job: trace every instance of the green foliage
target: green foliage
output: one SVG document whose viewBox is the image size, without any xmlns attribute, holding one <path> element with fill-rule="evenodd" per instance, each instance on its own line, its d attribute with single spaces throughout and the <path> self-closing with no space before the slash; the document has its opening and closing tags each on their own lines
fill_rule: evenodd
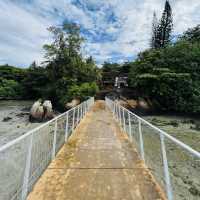
<svg viewBox="0 0 200 200">
<path fill-rule="evenodd" d="M 31 65 L 26 71 L 24 79 L 23 78 L 22 83 L 24 90 L 24 97 L 25 97 L 29 99 L 46 98 L 48 97 L 48 87 L 49 81 L 46 69 L 45 68 L 34 65 Z"/>
<path fill-rule="evenodd" d="M 0 68 L 0 77 L 5 79 L 19 81 L 19 82 L 24 78 L 26 71 L 25 69 L 13 67 L 14 66 L 5 65 L 1 65 Z"/>
<path fill-rule="evenodd" d="M 200 25 L 197 25 L 196 27 L 188 29 L 180 38 L 180 39 L 185 40 L 192 42 L 197 42 L 199 41 L 200 43 Z"/>
<path fill-rule="evenodd" d="M 131 86 L 136 90 L 140 91 L 141 95 L 150 99 L 154 102 L 159 109 L 170 111 L 182 112 L 191 113 L 200 113 L 200 45 L 198 41 L 198 35 L 194 36 L 192 40 L 188 39 L 189 31 L 187 31 L 184 37 L 183 37 L 174 44 L 161 49 L 154 49 L 148 50 L 139 54 L 138 58 L 132 65 L 131 70 L 129 74 L 129 81 Z M 192 34 L 193 36 L 196 34 Z"/>
<path fill-rule="evenodd" d="M 0 67 L 0 98 L 3 99 L 7 98 L 6 99 L 10 98 L 11 99 L 18 98 L 22 98 L 23 94 L 23 87 L 21 83 L 25 75 L 26 71 L 25 69 L 22 69 L 7 65 L 3 65 L 1 66 Z"/>
<path fill-rule="evenodd" d="M 46 52 L 45 56 L 46 60 L 43 66 L 37 66 L 34 61 L 28 69 L 24 70 L 8 66 L 0 66 L 0 74 L 2 78 L 1 81 L 0 89 L 2 97 L 13 97 L 20 94 L 22 98 L 27 98 L 31 99 L 40 98 L 50 99 L 54 104 L 60 108 L 64 108 L 65 103 L 73 98 L 77 98 L 84 99 L 88 96 L 94 95 L 97 90 L 97 86 L 94 82 L 98 81 L 101 77 L 100 71 L 98 70 L 92 57 L 84 59 L 80 53 L 81 45 L 84 40 L 80 35 L 80 27 L 75 24 L 63 24 L 63 28 L 54 27 L 50 27 L 49 30 L 53 35 L 53 43 L 44 45 L 44 48 Z M 22 95 L 20 92 L 21 87 L 23 91 Z"/>
<path fill-rule="evenodd" d="M 0 98 L 20 98 L 18 97 L 22 96 L 22 92 L 23 92 L 22 88 L 20 84 L 14 80 L 9 80 L 1 78 L 0 79 Z"/>
<path fill-rule="evenodd" d="M 159 48 L 166 47 L 169 43 L 170 45 L 170 39 L 173 27 L 173 23 L 172 10 L 171 6 L 168 0 L 166 0 L 165 5 L 164 11 L 163 11 L 161 19 L 160 20 L 158 24 L 157 21 L 156 14 L 154 13 L 152 29 L 152 33 L 151 47 L 154 48 Z"/>
<path fill-rule="evenodd" d="M 110 72 L 115 73 L 119 73 L 121 69 L 121 67 L 118 63 L 114 63 L 104 62 L 102 69 L 102 72 L 108 73 L 112 73 Z"/>
<path fill-rule="evenodd" d="M 47 75 L 49 79 L 48 84 L 46 90 L 50 99 L 60 107 L 63 107 L 68 100 L 74 98 L 82 98 L 85 93 L 79 88 L 83 84 L 91 83 L 96 81 L 100 78 L 100 74 L 95 65 L 95 63 L 91 57 L 85 60 L 80 53 L 81 45 L 84 40 L 80 35 L 80 28 L 75 24 L 64 24 L 62 28 L 50 27 L 49 30 L 53 35 L 54 40 L 52 44 L 44 45 L 44 49 L 46 50 L 46 56 L 45 54 L 47 64 L 46 69 Z"/>
<path fill-rule="evenodd" d="M 151 48 L 156 48 L 157 46 L 156 47 L 157 43 L 156 44 L 157 36 L 157 32 L 158 22 L 156 13 L 154 11 L 153 15 L 152 30 L 152 35 L 150 43 Z"/>
<path fill-rule="evenodd" d="M 84 83 L 79 86 L 78 85 L 74 85 L 69 89 L 68 96 L 74 98 L 81 98 L 79 99 L 83 100 L 88 97 L 94 96 L 98 91 L 98 87 L 95 82 L 91 82 L 93 83 Z"/>
<path fill-rule="evenodd" d="M 68 102 L 72 100 L 77 98 L 81 100 L 82 101 L 86 100 L 88 98 L 93 96 L 97 93 L 99 89 L 96 83 L 94 82 L 90 83 L 83 83 L 80 85 L 72 85 L 69 89 L 66 94 L 63 94 L 59 101 L 60 105 L 64 105 L 68 100 Z"/>
</svg>

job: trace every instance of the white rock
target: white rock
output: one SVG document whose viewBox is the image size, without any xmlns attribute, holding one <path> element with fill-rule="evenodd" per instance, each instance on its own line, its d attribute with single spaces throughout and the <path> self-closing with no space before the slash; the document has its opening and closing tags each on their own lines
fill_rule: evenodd
<svg viewBox="0 0 200 200">
<path fill-rule="evenodd" d="M 41 103 L 39 100 L 35 102 L 31 108 L 30 115 L 32 119 L 38 119 L 38 115 L 40 119 L 42 115 L 43 117 L 44 112 L 43 107 L 41 109 Z"/>
<path fill-rule="evenodd" d="M 80 105 L 80 100 L 78 99 L 73 99 L 72 101 L 66 104 L 67 109 L 68 108 L 72 108 L 78 105 L 79 103 Z"/>
<path fill-rule="evenodd" d="M 44 112 L 44 118 L 47 119 L 53 118 L 53 112 L 52 105 L 51 101 L 47 100 L 46 101 L 45 100 L 43 104 Z"/>
</svg>

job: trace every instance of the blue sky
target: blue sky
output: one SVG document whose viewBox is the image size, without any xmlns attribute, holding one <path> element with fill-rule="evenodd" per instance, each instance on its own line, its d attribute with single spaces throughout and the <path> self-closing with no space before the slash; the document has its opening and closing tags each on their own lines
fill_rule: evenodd
<svg viewBox="0 0 200 200">
<path fill-rule="evenodd" d="M 42 48 L 43 44 L 47 43 L 51 41 L 51 36 L 46 28 L 52 25 L 60 25 L 64 20 L 76 22 L 80 25 L 82 34 L 87 39 L 82 48 L 82 52 L 84 56 L 92 55 L 99 65 L 105 61 L 118 62 L 120 63 L 129 60 L 133 60 L 141 50 L 148 48 L 149 44 L 153 11 L 155 10 L 159 18 L 163 9 L 165 0 L 0 0 L 0 64 L 6 63 L 23 67 L 28 66 L 35 59 L 39 64 L 43 59 L 44 53 Z M 180 34 L 188 28 L 197 25 L 200 21 L 200 0 L 171 0 L 170 2 L 173 8 L 174 18 L 174 35 Z"/>
</svg>

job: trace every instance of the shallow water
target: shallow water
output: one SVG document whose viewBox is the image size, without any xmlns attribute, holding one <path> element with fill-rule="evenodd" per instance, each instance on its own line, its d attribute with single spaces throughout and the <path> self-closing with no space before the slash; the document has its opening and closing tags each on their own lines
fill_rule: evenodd
<svg viewBox="0 0 200 200">
<path fill-rule="evenodd" d="M 188 117 L 176 116 L 165 115 L 167 116 L 161 115 L 157 115 L 153 116 L 147 116 L 143 118 L 158 127 L 162 130 L 173 136 L 191 147 L 196 150 L 199 151 L 200 151 L 200 129 L 196 129 L 195 126 L 195 124 L 200 124 L 200 119 L 192 118 Z"/>
<path fill-rule="evenodd" d="M 199 159 L 193 156 L 182 148 L 165 138 L 165 144 L 168 162 L 170 176 L 171 180 L 172 188 L 174 195 L 174 199 L 179 200 L 195 200 L 200 199 L 200 164 Z M 200 120 L 191 118 L 176 116 L 146 116 L 145 119 L 166 132 L 171 135 L 198 151 L 200 151 L 200 130 L 196 126 Z M 153 130 L 143 126 L 143 134 L 145 153 L 146 159 L 146 163 L 152 170 L 152 172 L 155 176 L 160 184 L 164 186 L 163 162 L 162 162 L 160 141 L 159 134 Z"/>
<path fill-rule="evenodd" d="M 1 146 L 16 138 L 20 136 L 39 125 L 41 124 L 39 123 L 30 123 L 28 119 L 29 118 L 29 114 L 30 108 L 33 103 L 33 101 L 6 100 L 1 100 L 0 103 L 0 146 Z M 10 118 L 6 121 L 4 121 L 5 118 Z"/>
</svg>

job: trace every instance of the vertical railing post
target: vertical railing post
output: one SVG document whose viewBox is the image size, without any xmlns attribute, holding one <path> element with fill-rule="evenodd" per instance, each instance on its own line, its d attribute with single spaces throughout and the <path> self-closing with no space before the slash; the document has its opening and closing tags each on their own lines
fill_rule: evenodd
<svg viewBox="0 0 200 200">
<path fill-rule="evenodd" d="M 77 108 L 77 126 L 79 122 L 79 105 Z"/>
<path fill-rule="evenodd" d="M 120 120 L 119 109 L 119 104 L 117 104 L 117 108 L 118 116 L 118 121 L 120 124 Z"/>
<path fill-rule="evenodd" d="M 117 118 L 117 105 L 115 101 L 115 105 L 114 116 L 116 120 Z"/>
<path fill-rule="evenodd" d="M 83 117 L 83 109 L 82 108 L 83 104 L 81 102 L 80 109 L 81 113 L 80 116 L 81 120 Z"/>
<path fill-rule="evenodd" d="M 84 101 L 82 105 L 83 113 L 82 112 L 83 116 L 84 118 Z"/>
<path fill-rule="evenodd" d="M 120 128 L 122 126 L 121 117 L 121 106 L 119 104 L 119 116 Z"/>
<path fill-rule="evenodd" d="M 56 145 L 57 131 L 57 118 L 55 121 L 54 134 L 53 142 L 52 155 L 52 161 L 55 157 L 56 153 Z"/>
<path fill-rule="evenodd" d="M 141 125 L 141 121 L 142 120 L 138 119 L 139 125 L 139 133 L 140 147 L 140 151 L 142 160 L 145 160 L 144 151 L 144 146 L 142 132 Z"/>
<path fill-rule="evenodd" d="M 85 104 L 84 101 L 82 106 L 83 108 L 83 118 L 85 114 Z"/>
<path fill-rule="evenodd" d="M 167 157 L 165 144 L 164 137 L 164 136 L 161 132 L 160 134 L 161 146 L 162 154 L 163 166 L 165 179 L 165 183 L 166 189 L 168 200 L 173 200 L 173 196 L 171 184 L 169 170 Z"/>
<path fill-rule="evenodd" d="M 90 100 L 88 100 L 87 103 L 87 113 L 89 111 L 90 105 Z"/>
<path fill-rule="evenodd" d="M 72 123 L 72 132 L 74 129 L 75 117 L 75 108 L 73 108 L 73 112 Z"/>
<path fill-rule="evenodd" d="M 24 175 L 23 181 L 22 192 L 22 200 L 25 200 L 27 196 L 28 192 L 29 183 L 29 179 L 31 164 L 32 148 L 33 144 L 32 146 L 33 142 L 33 134 L 31 134 L 29 138 L 28 150 L 26 159 L 26 163 Z"/>
<path fill-rule="evenodd" d="M 118 122 L 118 104 L 116 102 L 116 119 Z"/>
<path fill-rule="evenodd" d="M 132 141 L 132 137 L 131 128 L 131 122 L 130 113 L 128 111 L 128 115 L 129 129 L 129 135 L 130 141 Z"/>
<path fill-rule="evenodd" d="M 85 115 L 87 112 L 87 102 L 85 102 Z"/>
<path fill-rule="evenodd" d="M 125 110 L 122 106 L 123 114 L 123 124 L 124 130 L 126 133 L 126 123 L 125 114 Z"/>
<path fill-rule="evenodd" d="M 115 119 L 115 103 L 113 101 L 113 116 Z"/>
<path fill-rule="evenodd" d="M 87 112 L 87 102 L 85 102 L 85 115 Z"/>
<path fill-rule="evenodd" d="M 78 122 L 80 122 L 80 118 L 82 118 L 80 116 L 81 112 L 80 107 L 81 109 L 81 104 L 79 104 L 78 107 L 78 115 L 77 113 Z"/>
<path fill-rule="evenodd" d="M 66 115 L 66 121 L 65 134 L 65 143 L 67 141 L 68 137 L 68 133 L 69 119 L 69 112 L 67 112 Z"/>
</svg>

